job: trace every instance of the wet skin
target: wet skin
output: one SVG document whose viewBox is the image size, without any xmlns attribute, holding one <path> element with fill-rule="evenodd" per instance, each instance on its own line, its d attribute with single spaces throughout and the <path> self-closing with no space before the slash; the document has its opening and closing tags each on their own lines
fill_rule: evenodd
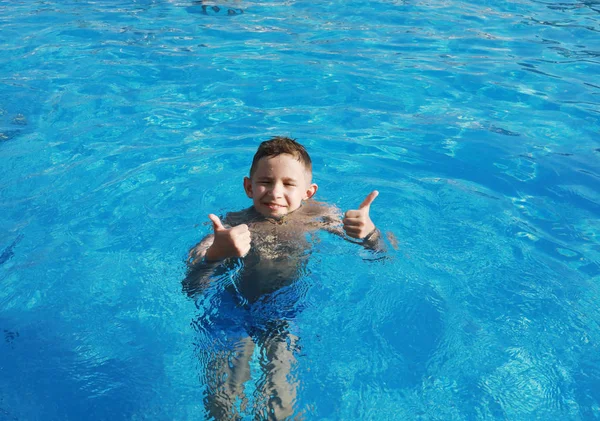
<svg viewBox="0 0 600 421">
<path fill-rule="evenodd" d="M 240 272 L 236 282 L 238 291 L 247 302 L 252 303 L 262 296 L 273 292 L 293 282 L 306 262 L 310 251 L 310 236 L 319 230 L 324 229 L 341 235 L 341 221 L 334 208 L 319 202 L 309 200 L 303 206 L 280 218 L 266 218 L 252 207 L 241 211 L 228 214 L 223 220 L 227 226 L 247 225 L 251 236 L 251 246 L 247 254 L 241 259 L 245 268 Z M 206 267 L 211 265 L 203 264 L 201 259 L 211 238 L 207 238 L 190 252 L 190 271 L 183 285 L 189 294 L 196 293 L 207 286 Z M 234 266 L 232 261 L 224 264 L 222 270 L 226 270 Z"/>
</svg>

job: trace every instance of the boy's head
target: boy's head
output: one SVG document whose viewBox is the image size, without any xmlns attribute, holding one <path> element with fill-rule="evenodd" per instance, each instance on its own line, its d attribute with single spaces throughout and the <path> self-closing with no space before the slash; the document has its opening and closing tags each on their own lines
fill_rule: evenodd
<svg viewBox="0 0 600 421">
<path fill-rule="evenodd" d="M 278 136 L 261 143 L 254 157 L 250 171 L 250 177 L 244 177 L 244 188 L 248 197 L 253 199 L 254 208 L 265 217 L 281 217 L 299 208 L 303 200 L 307 200 L 315 194 L 318 188 L 316 184 L 311 183 L 312 175 L 312 165 L 310 157 L 304 147 L 293 139 Z"/>
</svg>

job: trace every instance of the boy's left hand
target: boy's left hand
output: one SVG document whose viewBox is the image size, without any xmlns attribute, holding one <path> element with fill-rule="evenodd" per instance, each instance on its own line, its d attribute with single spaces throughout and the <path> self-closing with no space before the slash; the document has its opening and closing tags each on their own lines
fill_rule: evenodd
<svg viewBox="0 0 600 421">
<path fill-rule="evenodd" d="M 370 205 L 375 199 L 378 196 L 379 192 L 375 190 L 370 193 L 362 203 L 357 210 L 350 210 L 346 212 L 343 221 L 343 227 L 347 235 L 353 238 L 362 239 L 375 230 L 375 226 L 369 216 Z"/>
</svg>

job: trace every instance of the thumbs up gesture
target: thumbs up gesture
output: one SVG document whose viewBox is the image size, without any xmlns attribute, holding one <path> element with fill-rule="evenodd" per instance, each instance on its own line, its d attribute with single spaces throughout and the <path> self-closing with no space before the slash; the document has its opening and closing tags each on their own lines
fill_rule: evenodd
<svg viewBox="0 0 600 421">
<path fill-rule="evenodd" d="M 214 236 L 213 244 L 206 250 L 205 259 L 213 261 L 234 257 L 242 257 L 247 254 L 251 247 L 251 237 L 249 229 L 247 225 L 243 224 L 230 228 L 226 228 L 222 223 L 218 216 L 212 214 L 208 215 L 213 224 Z"/>
<path fill-rule="evenodd" d="M 372 191 L 361 204 L 357 210 L 348 210 L 345 214 L 343 221 L 343 227 L 347 235 L 353 238 L 361 239 L 365 237 L 375 230 L 375 225 L 371 220 L 369 215 L 370 207 L 372 203 L 378 195 L 379 191 Z"/>
</svg>

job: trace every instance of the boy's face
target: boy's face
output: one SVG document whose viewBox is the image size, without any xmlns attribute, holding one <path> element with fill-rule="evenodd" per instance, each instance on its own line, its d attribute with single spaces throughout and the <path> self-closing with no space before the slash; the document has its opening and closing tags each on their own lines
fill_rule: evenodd
<svg viewBox="0 0 600 421">
<path fill-rule="evenodd" d="M 265 217 L 273 217 L 278 218 L 284 216 L 300 207 L 303 201 L 313 196 L 317 190 L 317 185 L 310 182 L 311 175 L 299 161 L 289 154 L 284 154 L 273 157 L 264 157 L 259 160 L 254 174 L 251 179 L 247 177 L 244 178 L 244 188 L 248 197 L 253 199 L 254 208 Z"/>
</svg>

